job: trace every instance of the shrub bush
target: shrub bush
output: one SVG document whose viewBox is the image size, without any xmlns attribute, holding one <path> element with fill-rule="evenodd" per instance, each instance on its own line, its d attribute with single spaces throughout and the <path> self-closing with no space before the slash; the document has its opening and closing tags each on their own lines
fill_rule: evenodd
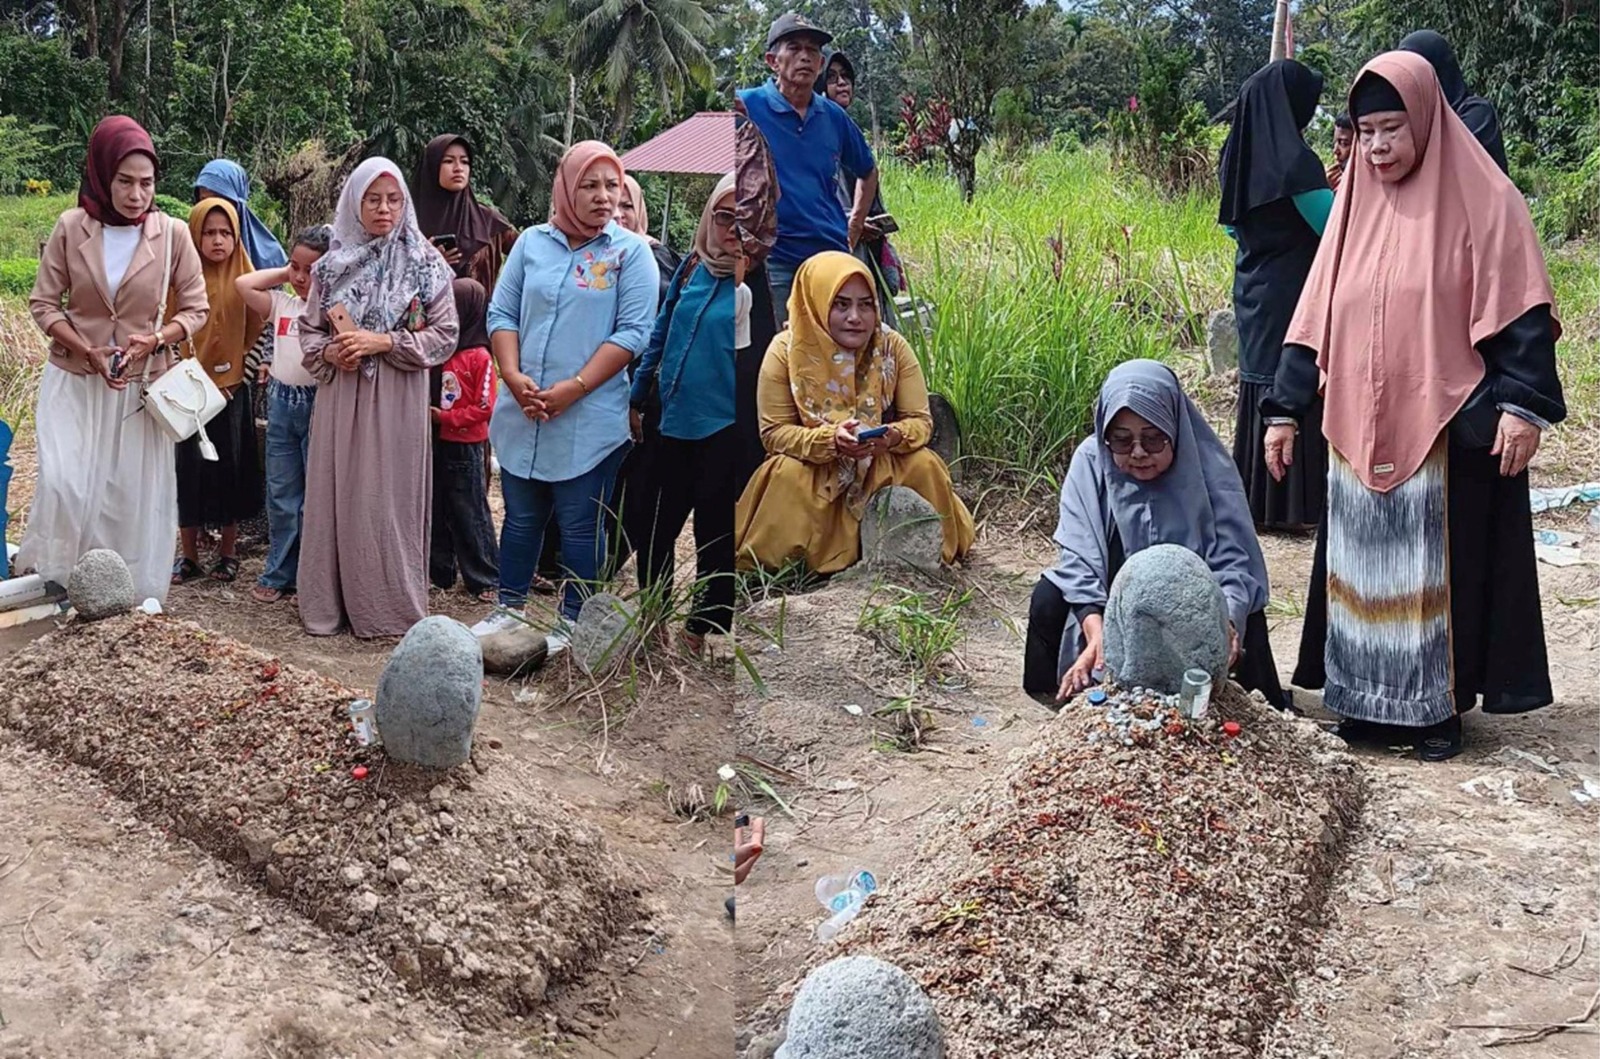
<svg viewBox="0 0 1600 1059">
<path fill-rule="evenodd" d="M 39 263 L 37 259 L 29 258 L 0 259 L 0 294 L 25 297 L 32 291 Z"/>
</svg>

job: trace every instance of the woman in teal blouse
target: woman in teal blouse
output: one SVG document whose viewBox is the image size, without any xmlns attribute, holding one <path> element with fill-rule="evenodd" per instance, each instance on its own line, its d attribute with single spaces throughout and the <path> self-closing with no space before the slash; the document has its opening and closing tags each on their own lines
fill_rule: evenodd
<svg viewBox="0 0 1600 1059">
<path fill-rule="evenodd" d="M 675 276 L 634 379 L 631 398 L 635 435 L 655 450 L 645 465 L 640 490 L 631 485 L 624 520 L 637 550 L 641 584 L 653 588 L 672 585 L 675 542 L 692 513 L 697 554 L 698 600 L 686 626 L 685 647 L 699 655 L 707 633 L 727 634 L 731 630 L 734 598 L 733 512 L 739 491 L 739 449 L 736 442 L 734 326 L 738 240 L 734 232 L 734 177 L 730 174 L 719 182 L 703 210 L 692 251 Z M 645 421 L 647 410 L 654 419 L 653 390 L 659 397 L 659 424 Z"/>
</svg>

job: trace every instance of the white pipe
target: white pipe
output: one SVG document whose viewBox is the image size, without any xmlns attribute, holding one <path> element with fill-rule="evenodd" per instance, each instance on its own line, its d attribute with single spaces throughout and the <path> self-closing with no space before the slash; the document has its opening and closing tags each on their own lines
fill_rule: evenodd
<svg viewBox="0 0 1600 1059">
<path fill-rule="evenodd" d="M 52 595 L 50 582 L 38 574 L 33 574 L 0 581 L 0 612 L 12 610 L 46 600 Z"/>
<path fill-rule="evenodd" d="M 12 628 L 55 617 L 67 613 L 71 607 L 65 600 L 40 604 L 22 609 L 0 613 L 0 629 Z"/>
</svg>

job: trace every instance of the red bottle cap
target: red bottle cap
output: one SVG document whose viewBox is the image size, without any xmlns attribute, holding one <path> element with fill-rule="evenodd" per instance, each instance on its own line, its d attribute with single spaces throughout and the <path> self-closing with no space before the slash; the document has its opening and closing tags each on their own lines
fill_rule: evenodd
<svg viewBox="0 0 1600 1059">
<path fill-rule="evenodd" d="M 1241 726 L 1237 722 L 1231 721 L 1227 721 L 1222 725 L 1222 729 L 1225 735 L 1231 738 L 1240 734 L 1242 730 Z"/>
<path fill-rule="evenodd" d="M 352 769 L 351 775 L 357 780 L 364 780 L 368 774 L 368 769 L 364 766 L 357 766 Z"/>
</svg>

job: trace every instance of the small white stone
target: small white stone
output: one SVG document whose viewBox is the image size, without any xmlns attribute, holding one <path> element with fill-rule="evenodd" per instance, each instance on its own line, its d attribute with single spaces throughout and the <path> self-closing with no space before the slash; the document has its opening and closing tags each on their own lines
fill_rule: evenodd
<svg viewBox="0 0 1600 1059">
<path fill-rule="evenodd" d="M 361 885 L 365 877 L 365 870 L 360 864 L 350 864 L 343 867 L 340 874 L 341 880 L 346 887 L 353 888 Z"/>
</svg>

